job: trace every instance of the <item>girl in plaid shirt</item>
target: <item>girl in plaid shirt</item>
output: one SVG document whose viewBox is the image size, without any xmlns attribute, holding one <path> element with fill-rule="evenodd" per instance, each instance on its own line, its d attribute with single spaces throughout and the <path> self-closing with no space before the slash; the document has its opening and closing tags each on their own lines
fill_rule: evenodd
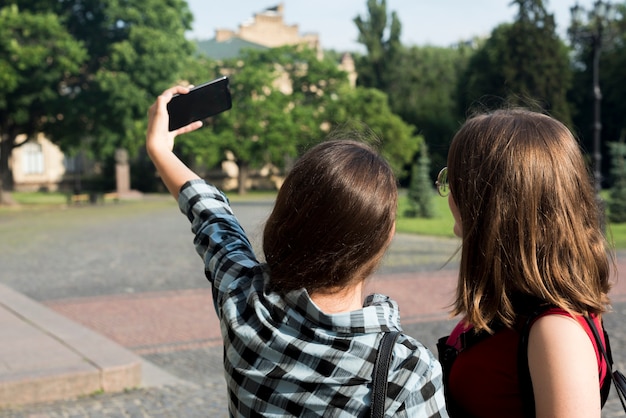
<svg viewBox="0 0 626 418">
<path fill-rule="evenodd" d="M 231 415 L 244 417 L 261 416 L 313 416 L 336 417 L 369 416 L 372 374 L 380 339 L 386 331 L 401 330 L 397 303 L 385 296 L 377 294 L 363 298 L 364 283 L 377 267 L 394 234 L 397 199 L 396 180 L 388 163 L 368 146 L 353 140 L 339 139 L 326 141 L 314 147 L 299 159 L 286 178 L 264 230 L 263 247 L 266 262 L 258 262 L 245 233 L 232 212 L 226 197 L 187 168 L 172 152 L 175 136 L 201 128 L 201 121 L 168 133 L 168 114 L 166 106 L 174 94 L 187 94 L 188 88 L 174 87 L 165 91 L 150 108 L 146 148 L 168 190 L 178 201 L 181 210 L 190 220 L 197 252 L 204 259 L 206 275 L 211 285 L 224 343 L 224 363 Z M 413 338 L 402 334 L 394 346 L 385 406 L 385 416 L 414 417 L 447 417 L 444 403 L 441 366 L 430 351 Z"/>
</svg>

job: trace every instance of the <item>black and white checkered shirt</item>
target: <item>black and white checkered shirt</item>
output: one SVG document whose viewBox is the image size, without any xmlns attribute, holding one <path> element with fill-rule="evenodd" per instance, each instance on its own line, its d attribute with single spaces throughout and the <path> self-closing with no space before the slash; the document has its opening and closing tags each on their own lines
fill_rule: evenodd
<svg viewBox="0 0 626 418">
<path fill-rule="evenodd" d="M 267 290 L 268 277 L 266 265 L 257 261 L 247 237 L 233 214 L 225 196 L 214 187 L 199 180 L 186 183 L 181 189 L 179 200 L 180 209 L 191 221 L 197 251 L 204 260 L 206 275 L 213 287 L 213 296 L 224 342 L 224 365 L 228 390 L 230 415 L 240 417 L 322 416 L 327 417 L 368 417 L 369 413 L 372 373 L 379 343 L 383 332 L 400 329 L 397 302 L 377 293 L 368 297 L 362 310 L 329 315 L 319 310 L 304 289 L 288 293 L 285 297 Z M 388 396 L 385 404 L 387 417 L 447 417 L 443 395 L 441 366 L 428 349 L 409 336 L 402 335 L 395 344 L 389 378 Z"/>
</svg>

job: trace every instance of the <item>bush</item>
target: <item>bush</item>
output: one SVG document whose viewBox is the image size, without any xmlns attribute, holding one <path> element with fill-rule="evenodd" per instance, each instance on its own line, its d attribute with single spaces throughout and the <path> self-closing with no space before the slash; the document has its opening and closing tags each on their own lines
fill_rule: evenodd
<svg viewBox="0 0 626 418">
<path fill-rule="evenodd" d="M 613 185 L 610 190 L 610 197 L 608 205 L 608 213 L 609 221 L 613 223 L 626 223 L 626 144 L 622 141 L 615 143 L 608 143 L 612 162 L 611 173 L 613 177 Z"/>
<path fill-rule="evenodd" d="M 408 192 L 409 207 L 405 212 L 405 216 L 410 217 L 429 218 L 433 218 L 433 208 L 432 204 L 433 192 L 433 183 L 429 176 L 430 166 L 430 160 L 425 146 L 421 147 L 418 160 L 413 164 L 411 172 L 411 179 Z"/>
</svg>

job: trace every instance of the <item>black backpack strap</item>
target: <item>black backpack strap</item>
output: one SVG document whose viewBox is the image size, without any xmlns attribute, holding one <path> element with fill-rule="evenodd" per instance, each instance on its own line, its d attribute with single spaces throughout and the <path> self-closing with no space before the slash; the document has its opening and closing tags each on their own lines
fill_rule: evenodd
<svg viewBox="0 0 626 418">
<path fill-rule="evenodd" d="M 459 417 L 463 416 L 462 410 L 450 395 L 449 378 L 452 366 L 458 356 L 459 352 L 456 348 L 447 344 L 449 336 L 445 336 L 438 339 L 437 344 L 438 359 L 442 367 L 444 393 L 446 409 L 450 417 Z"/>
<path fill-rule="evenodd" d="M 380 418 L 384 417 L 385 401 L 387 395 L 388 375 L 394 344 L 401 333 L 398 331 L 391 331 L 384 334 L 380 343 L 373 372 L 372 394 L 371 395 L 370 416 L 373 418 Z"/>
<path fill-rule="evenodd" d="M 619 380 L 624 378 L 619 371 L 612 372 L 613 361 L 609 338 L 607 331 L 604 328 L 604 323 L 602 325 L 605 344 L 603 345 L 598 331 L 593 320 L 588 316 L 584 317 L 594 336 L 597 346 L 607 365 L 607 373 L 602 384 L 601 391 L 601 405 L 604 406 L 609 395 L 611 380 L 614 382 L 621 403 L 624 410 L 626 411 L 626 402 L 624 398 L 624 382 Z M 620 391 L 620 385 L 622 386 Z"/>
</svg>

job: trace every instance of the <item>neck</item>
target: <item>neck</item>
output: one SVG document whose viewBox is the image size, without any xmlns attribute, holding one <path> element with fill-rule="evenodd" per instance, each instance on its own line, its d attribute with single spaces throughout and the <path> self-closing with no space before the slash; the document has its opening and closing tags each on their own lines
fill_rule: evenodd
<svg viewBox="0 0 626 418">
<path fill-rule="evenodd" d="M 310 295 L 311 299 L 321 311 L 327 314 L 332 314 L 348 312 L 361 309 L 363 306 L 363 280 L 354 285 L 334 291 L 322 292 L 316 292 Z"/>
</svg>

